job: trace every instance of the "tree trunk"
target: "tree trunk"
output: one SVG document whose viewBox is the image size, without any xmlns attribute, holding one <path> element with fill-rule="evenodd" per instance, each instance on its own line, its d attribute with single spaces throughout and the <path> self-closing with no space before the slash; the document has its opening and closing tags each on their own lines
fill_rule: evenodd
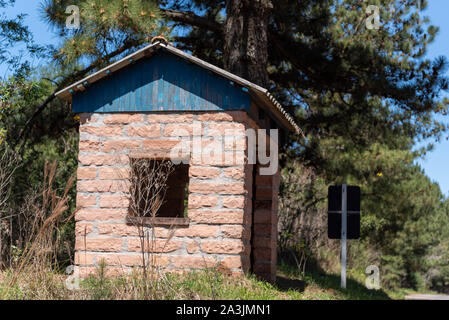
<svg viewBox="0 0 449 320">
<path fill-rule="evenodd" d="M 225 45 L 224 49 L 225 63 L 225 68 L 230 72 L 240 76 L 263 87 L 268 88 L 268 82 L 267 64 L 268 58 L 268 42 L 267 37 L 270 12 L 273 6 L 270 0 L 227 0 L 226 7 L 226 20 L 224 28 Z"/>
</svg>

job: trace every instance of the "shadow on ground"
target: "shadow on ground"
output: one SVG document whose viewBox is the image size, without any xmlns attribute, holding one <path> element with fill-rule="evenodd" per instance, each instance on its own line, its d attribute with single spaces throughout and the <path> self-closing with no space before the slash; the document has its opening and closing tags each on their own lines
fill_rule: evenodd
<svg viewBox="0 0 449 320">
<path fill-rule="evenodd" d="M 340 274 L 327 274 L 324 270 L 319 267 L 318 263 L 310 259 L 305 270 L 305 277 L 299 277 L 298 269 L 294 261 L 289 254 L 283 254 L 278 257 L 280 274 L 278 275 L 276 285 L 281 291 L 296 290 L 303 293 L 309 287 L 324 291 L 342 299 L 355 300 L 387 300 L 391 299 L 385 291 L 381 290 L 369 290 L 364 283 L 359 282 L 351 278 L 347 278 L 347 289 L 341 289 L 341 281 Z"/>
<path fill-rule="evenodd" d="M 276 283 L 277 288 L 282 291 L 284 291 L 295 290 L 303 293 L 306 287 L 306 282 L 302 280 L 297 279 L 293 279 L 281 276 L 277 276 Z"/>
<path fill-rule="evenodd" d="M 329 289 L 350 300 L 389 300 L 391 299 L 385 291 L 381 290 L 369 290 L 365 285 L 360 283 L 357 281 L 350 278 L 347 279 L 347 288 L 342 290 L 341 285 L 341 280 L 340 275 L 330 274 L 311 274 L 309 276 L 310 280 L 317 284 L 324 289 Z"/>
</svg>

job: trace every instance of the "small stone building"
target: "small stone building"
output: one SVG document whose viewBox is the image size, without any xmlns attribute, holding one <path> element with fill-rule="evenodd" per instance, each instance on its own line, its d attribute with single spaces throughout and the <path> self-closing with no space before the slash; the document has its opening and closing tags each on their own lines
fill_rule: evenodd
<svg viewBox="0 0 449 320">
<path fill-rule="evenodd" d="M 248 161 L 259 151 L 262 139 L 252 139 L 248 132 L 268 132 L 267 147 L 278 148 L 277 138 L 282 139 L 290 132 L 297 133 L 301 131 L 276 100 L 263 88 L 177 49 L 164 41 L 156 42 L 95 73 L 57 93 L 57 96 L 72 103 L 73 111 L 80 116 L 79 166 L 77 183 L 76 244 L 76 262 L 82 276 L 92 272 L 103 259 L 109 272 L 124 272 L 142 264 L 141 243 L 130 210 L 130 175 L 133 159 L 146 159 L 156 161 L 179 156 L 174 173 L 178 178 L 169 180 L 164 202 L 149 228 L 153 238 L 151 248 L 144 248 L 157 256 L 154 263 L 168 271 L 177 272 L 206 267 L 217 267 L 235 274 L 251 272 L 269 281 L 275 281 L 277 246 L 277 224 L 279 173 L 277 166 L 272 174 L 261 174 L 261 169 L 270 165 L 260 161 Z M 278 129 L 278 137 L 274 138 L 268 129 Z M 181 146 L 181 152 L 172 152 L 177 146 Z M 213 146 L 205 152 L 206 145 Z"/>
</svg>

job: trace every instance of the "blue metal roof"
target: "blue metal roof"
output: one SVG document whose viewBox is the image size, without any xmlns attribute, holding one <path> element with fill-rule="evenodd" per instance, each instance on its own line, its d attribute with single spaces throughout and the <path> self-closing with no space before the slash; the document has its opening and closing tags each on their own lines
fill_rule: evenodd
<svg viewBox="0 0 449 320">
<path fill-rule="evenodd" d="M 54 95 L 73 104 L 74 112 L 107 112 L 181 110 L 248 110 L 251 98 L 258 107 L 266 110 L 286 128 L 305 137 L 303 132 L 275 98 L 265 89 L 253 83 L 184 52 L 159 39 L 153 43 L 72 84 Z M 154 71 L 149 64 L 140 64 L 141 60 L 150 63 L 149 59 L 163 51 L 168 59 L 176 57 L 182 59 L 172 63 L 164 63 L 162 58 L 156 66 L 158 74 L 154 75 Z M 108 79 L 108 83 L 98 84 Z M 239 85 L 246 95 L 241 93 Z M 100 94 L 95 94 L 95 87 Z M 142 71 L 140 66 L 147 68 Z"/>
<path fill-rule="evenodd" d="M 237 86 L 227 79 L 187 61 L 169 52 L 160 50 L 151 57 L 141 59 L 113 73 L 99 81 L 86 85 L 84 91 L 73 92 L 72 105 L 74 113 L 89 112 L 134 112 L 157 111 L 209 111 L 232 110 L 250 110 L 251 96 L 239 86 Z"/>
</svg>

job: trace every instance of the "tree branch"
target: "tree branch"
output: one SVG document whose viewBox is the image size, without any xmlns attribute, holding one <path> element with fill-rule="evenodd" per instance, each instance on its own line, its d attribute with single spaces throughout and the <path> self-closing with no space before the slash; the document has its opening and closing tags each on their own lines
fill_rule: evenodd
<svg viewBox="0 0 449 320">
<path fill-rule="evenodd" d="M 161 9 L 162 14 L 168 18 L 174 21 L 205 29 L 219 33 L 223 32 L 222 24 L 212 20 L 197 15 L 192 12 L 188 11 L 180 11 L 165 9 Z"/>
<path fill-rule="evenodd" d="M 118 55 L 131 48 L 139 45 L 141 41 L 133 40 L 126 43 L 122 46 L 104 57 L 99 58 L 88 67 L 73 74 L 65 78 L 58 87 L 54 90 L 52 94 L 47 97 L 44 102 L 39 105 L 35 110 L 33 114 L 27 121 L 23 127 L 20 132 L 17 140 L 16 145 L 23 139 L 26 141 L 26 137 L 29 131 L 31 125 L 36 118 L 44 111 L 48 104 L 52 102 L 55 98 L 57 92 L 63 89 L 66 85 L 68 81 L 73 81 L 78 79 L 84 76 L 91 71 L 95 69 L 105 61 L 107 61 Z"/>
<path fill-rule="evenodd" d="M 54 100 L 56 96 L 55 94 L 63 88 L 69 80 L 79 79 L 99 66 L 103 62 L 108 60 L 122 53 L 126 50 L 141 44 L 139 41 L 132 41 L 126 44 L 102 58 L 99 58 L 88 67 L 64 79 L 61 83 L 51 95 L 47 97 L 43 103 L 36 108 L 32 116 L 27 121 L 19 133 L 16 145 L 23 139 L 25 141 L 31 125 L 36 118 L 44 111 L 48 104 Z M 187 12 L 165 9 L 161 9 L 162 13 L 168 18 L 174 21 L 205 29 L 219 33 L 223 33 L 222 24 L 212 20 L 196 15 L 192 12 L 186 11 Z"/>
</svg>

